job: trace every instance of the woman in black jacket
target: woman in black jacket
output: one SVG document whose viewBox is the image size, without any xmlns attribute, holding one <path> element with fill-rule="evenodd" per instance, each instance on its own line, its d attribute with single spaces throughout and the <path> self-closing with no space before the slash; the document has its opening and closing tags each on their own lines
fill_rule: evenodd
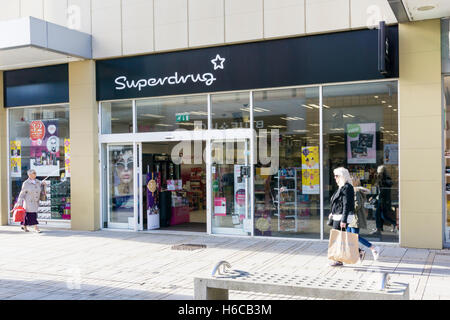
<svg viewBox="0 0 450 320">
<path fill-rule="evenodd" d="M 351 183 L 352 183 L 351 177 L 348 170 L 342 167 L 334 169 L 334 177 L 336 182 L 339 187 L 337 191 L 332 195 L 330 202 L 330 207 L 331 211 L 330 216 L 333 222 L 333 228 L 338 230 L 347 229 L 348 224 L 352 222 L 354 218 L 354 210 L 355 206 L 354 201 L 354 189 Z M 342 266 L 343 262 L 336 261 L 331 264 L 331 266 Z"/>
<path fill-rule="evenodd" d="M 377 169 L 377 176 L 375 185 L 377 189 L 375 218 L 376 220 L 376 230 L 370 234 L 375 235 L 381 235 L 381 231 L 383 231 L 383 225 L 385 221 L 392 225 L 392 231 L 394 232 L 398 230 L 396 222 L 388 216 L 392 212 L 391 195 L 391 189 L 393 185 L 392 180 L 387 173 L 385 166 L 379 166 Z"/>
</svg>

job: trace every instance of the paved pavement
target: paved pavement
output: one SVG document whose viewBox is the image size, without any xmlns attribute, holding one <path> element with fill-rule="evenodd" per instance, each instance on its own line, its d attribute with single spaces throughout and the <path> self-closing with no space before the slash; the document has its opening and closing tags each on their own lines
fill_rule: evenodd
<svg viewBox="0 0 450 320">
<path fill-rule="evenodd" d="M 363 263 L 336 268 L 328 266 L 326 241 L 289 240 L 216 236 L 197 234 L 138 233 L 132 232 L 103 231 L 88 232 L 48 229 L 43 229 L 43 233 L 25 233 L 15 226 L 0 226 L 0 299 L 60 300 L 137 299 L 193 299 L 193 278 L 197 276 L 209 276 L 216 262 L 223 260 L 229 261 L 233 268 L 246 271 L 315 276 L 339 277 L 343 279 L 354 279 L 379 277 L 380 272 L 390 272 L 393 281 L 410 283 L 410 299 L 450 299 L 450 250 L 434 250 L 402 248 L 396 245 L 380 245 L 382 251 L 379 261 L 374 261 L 369 251 Z M 270 299 L 303 299 L 307 298 L 232 291 L 229 299 L 261 300 Z M 207 248 L 190 251 L 171 249 L 174 244 L 204 244 Z"/>
</svg>

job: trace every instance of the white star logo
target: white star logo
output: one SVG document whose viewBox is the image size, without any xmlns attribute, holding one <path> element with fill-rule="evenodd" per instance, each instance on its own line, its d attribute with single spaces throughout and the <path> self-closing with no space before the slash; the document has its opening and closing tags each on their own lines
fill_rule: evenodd
<svg viewBox="0 0 450 320">
<path fill-rule="evenodd" d="M 221 58 L 219 54 L 217 54 L 215 58 L 216 59 L 211 60 L 211 64 L 212 62 L 214 65 L 214 70 L 219 69 L 224 69 L 223 63 L 224 63 L 226 59 L 225 58 Z"/>
</svg>

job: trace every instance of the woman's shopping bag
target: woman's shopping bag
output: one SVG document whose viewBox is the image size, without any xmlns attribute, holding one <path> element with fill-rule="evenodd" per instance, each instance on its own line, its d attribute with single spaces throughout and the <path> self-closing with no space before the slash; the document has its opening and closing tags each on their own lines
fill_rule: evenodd
<svg viewBox="0 0 450 320">
<path fill-rule="evenodd" d="M 328 259 L 345 263 L 350 264 L 354 264 L 358 262 L 359 258 L 358 234 L 332 229 L 330 233 L 328 252 Z"/>
<path fill-rule="evenodd" d="M 16 207 L 13 212 L 13 218 L 14 222 L 23 222 L 25 219 L 26 210 L 22 207 L 18 206 L 20 207 Z"/>
</svg>

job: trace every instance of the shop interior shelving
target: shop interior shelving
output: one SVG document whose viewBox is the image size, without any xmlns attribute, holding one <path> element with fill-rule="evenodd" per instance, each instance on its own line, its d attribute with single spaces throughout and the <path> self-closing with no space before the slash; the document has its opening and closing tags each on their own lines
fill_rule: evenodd
<svg viewBox="0 0 450 320">
<path fill-rule="evenodd" d="M 278 231 L 298 231 L 297 202 L 297 171 L 293 169 L 294 175 L 292 176 L 285 176 L 281 174 L 281 170 L 279 170 L 278 175 L 274 178 L 277 179 L 277 188 L 273 188 L 277 193 L 278 197 L 274 202 L 277 207 L 277 213 L 274 215 L 278 217 Z M 283 228 L 282 225 L 284 219 L 294 219 L 294 228 Z M 289 186 L 289 183 L 282 183 L 286 180 L 294 180 L 293 186 L 291 183 L 291 188 L 285 187 L 286 185 Z"/>
<path fill-rule="evenodd" d="M 449 168 L 450 170 L 450 152 L 446 150 L 445 155 L 445 174 L 444 172 L 445 177 L 445 181 L 446 205 L 446 238 L 447 236 L 446 242 L 450 241 L 450 191 L 448 188 L 447 190 L 447 185 L 450 185 L 450 179 L 448 179 L 450 176 L 450 171 L 448 172 L 447 173 L 447 168 Z"/>
</svg>

